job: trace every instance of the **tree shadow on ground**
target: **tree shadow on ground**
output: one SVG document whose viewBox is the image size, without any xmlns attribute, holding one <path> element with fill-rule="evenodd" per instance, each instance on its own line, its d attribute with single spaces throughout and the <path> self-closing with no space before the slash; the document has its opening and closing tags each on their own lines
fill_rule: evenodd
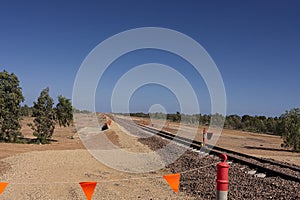
<svg viewBox="0 0 300 200">
<path fill-rule="evenodd" d="M 7 141 L 0 141 L 0 143 L 8 143 L 23 144 L 40 144 L 39 140 L 36 138 L 27 138 L 23 137 L 25 138 L 18 138 L 17 141 L 13 142 Z M 52 139 L 48 139 L 45 144 L 49 144 L 53 142 L 58 142 L 58 140 Z"/>
</svg>

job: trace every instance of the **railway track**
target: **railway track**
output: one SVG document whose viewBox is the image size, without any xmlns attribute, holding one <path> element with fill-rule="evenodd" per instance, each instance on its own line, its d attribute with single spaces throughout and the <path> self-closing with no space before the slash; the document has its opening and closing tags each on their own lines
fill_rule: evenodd
<svg viewBox="0 0 300 200">
<path fill-rule="evenodd" d="M 230 161 L 236 162 L 241 164 L 246 165 L 260 173 L 265 173 L 269 177 L 279 177 L 288 180 L 298 182 L 300 183 L 300 167 L 263 158 L 261 158 L 249 155 L 231 150 L 216 146 L 212 146 L 207 144 L 204 149 L 201 142 L 182 137 L 178 136 L 176 137 L 171 133 L 164 131 L 155 129 L 151 127 L 133 123 L 130 123 L 126 120 L 122 119 L 118 119 L 118 122 L 122 122 L 121 126 L 129 126 L 133 127 L 133 126 L 137 127 L 141 129 L 145 132 L 149 134 L 155 135 L 178 143 L 182 145 L 187 146 L 196 150 L 200 150 L 210 154 L 216 155 L 220 155 L 222 153 L 226 153 Z"/>
</svg>

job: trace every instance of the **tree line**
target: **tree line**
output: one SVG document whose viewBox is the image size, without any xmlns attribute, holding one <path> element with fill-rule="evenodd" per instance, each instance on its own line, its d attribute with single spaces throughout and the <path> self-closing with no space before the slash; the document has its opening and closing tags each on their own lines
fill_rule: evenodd
<svg viewBox="0 0 300 200">
<path fill-rule="evenodd" d="M 36 102 L 33 102 L 33 107 L 28 107 L 27 105 L 21 106 L 21 104 L 25 99 L 22 93 L 22 89 L 19 84 L 19 78 L 13 73 L 9 73 L 5 70 L 0 73 L 0 141 L 5 142 L 25 142 L 24 137 L 20 131 L 21 127 L 20 121 L 23 116 L 30 116 L 34 117 L 33 123 L 28 124 L 33 131 L 33 135 L 37 137 L 33 142 L 45 144 L 45 143 L 49 143 L 54 132 L 55 126 L 57 123 L 61 126 L 70 126 L 73 119 L 73 110 L 70 99 L 65 98 L 61 94 L 58 98 L 58 102 L 54 108 L 54 102 L 49 93 L 49 89 L 48 87 L 42 90 Z"/>
<path fill-rule="evenodd" d="M 0 73 L 0 141 L 5 142 L 25 142 L 24 137 L 20 131 L 21 127 L 20 121 L 23 116 L 30 116 L 34 117 L 33 123 L 28 124 L 33 131 L 33 135 L 36 136 L 35 142 L 40 143 L 49 143 L 54 131 L 56 123 L 65 127 L 71 125 L 73 118 L 73 112 L 82 112 L 73 108 L 70 100 L 60 95 L 58 98 L 58 103 L 54 107 L 54 102 L 49 93 L 49 87 L 43 89 L 33 107 L 28 107 L 27 105 L 21 106 L 21 104 L 25 99 L 22 93 L 22 89 L 19 84 L 19 78 L 13 73 L 9 73 L 5 70 Z M 177 122 L 181 121 L 186 123 L 204 125 L 209 125 L 212 119 L 214 124 L 220 124 L 225 121 L 224 127 L 232 129 L 279 135 L 283 138 L 283 146 L 287 148 L 291 148 L 295 150 L 300 150 L 300 108 L 294 108 L 277 117 L 254 116 L 246 115 L 241 116 L 235 115 L 223 116 L 219 114 L 208 115 L 196 114 L 192 115 L 182 114 L 178 112 L 173 114 L 153 113 L 146 114 L 141 112 L 137 113 L 130 113 L 131 116 L 141 117 L 161 119 L 166 119 L 170 121 Z"/>
<path fill-rule="evenodd" d="M 255 116 L 245 115 L 241 116 L 237 115 L 233 115 L 225 116 L 218 114 L 209 115 L 205 114 L 204 115 L 200 114 L 189 115 L 185 114 L 181 114 L 178 112 L 172 114 L 156 113 L 144 113 L 140 112 L 136 113 L 130 113 L 130 116 L 139 117 L 159 119 L 165 119 L 169 121 L 176 122 L 182 122 L 190 124 L 196 124 L 206 126 L 210 124 L 211 120 L 215 120 L 215 124 L 220 124 L 224 121 L 224 128 L 253 132 L 260 133 L 264 133 L 281 136 L 283 138 L 283 142 L 282 146 L 288 148 L 299 151 L 300 149 L 300 108 L 294 108 L 284 113 L 278 117 Z"/>
</svg>

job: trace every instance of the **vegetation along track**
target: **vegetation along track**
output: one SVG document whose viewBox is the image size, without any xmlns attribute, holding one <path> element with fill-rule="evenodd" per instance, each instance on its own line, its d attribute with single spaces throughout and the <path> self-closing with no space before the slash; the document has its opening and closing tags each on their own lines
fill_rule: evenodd
<svg viewBox="0 0 300 200">
<path fill-rule="evenodd" d="M 194 149 L 203 151 L 211 154 L 218 155 L 222 153 L 226 153 L 230 161 L 236 162 L 241 164 L 246 165 L 253 169 L 256 169 L 257 172 L 265 173 L 268 177 L 275 177 L 277 176 L 284 179 L 299 182 L 300 184 L 300 167 L 298 166 L 280 162 L 269 159 L 261 158 L 234 151 L 216 146 L 206 145 L 206 147 L 201 149 L 202 145 L 201 142 L 182 137 L 178 136 L 176 138 L 174 134 L 164 131 L 155 129 L 151 127 L 142 125 L 138 125 L 131 121 L 122 119 L 118 119 L 118 123 L 122 126 L 137 126 L 149 134 L 150 133 L 164 138 L 170 140 L 172 140 L 180 144 L 187 146 Z M 139 131 L 140 134 L 136 136 L 141 136 Z"/>
</svg>

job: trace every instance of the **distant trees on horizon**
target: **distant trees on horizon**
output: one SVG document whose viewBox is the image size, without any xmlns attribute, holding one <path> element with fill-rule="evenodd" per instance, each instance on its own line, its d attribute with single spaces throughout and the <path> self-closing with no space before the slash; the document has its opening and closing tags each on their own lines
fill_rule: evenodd
<svg viewBox="0 0 300 200">
<path fill-rule="evenodd" d="M 33 130 L 38 142 L 43 143 L 47 143 L 51 139 L 55 126 L 56 122 L 61 126 L 70 126 L 73 119 L 73 112 L 86 113 L 91 113 L 88 111 L 81 111 L 72 107 L 71 100 L 60 95 L 58 98 L 58 104 L 54 107 L 53 99 L 49 95 L 49 88 L 45 88 L 41 93 L 33 107 L 25 106 L 20 106 L 24 99 L 18 77 L 13 73 L 9 74 L 6 70 L 0 73 L 0 141 L 5 142 L 24 142 L 22 133 L 20 131 L 21 127 L 20 122 L 23 116 L 28 116 L 36 118 L 30 126 Z M 208 115 L 196 114 L 192 115 L 182 114 L 178 112 L 172 114 L 154 113 L 146 114 L 141 112 L 135 113 L 130 113 L 131 116 L 161 119 L 166 119 L 175 122 L 185 122 L 190 124 L 209 125 L 212 119 L 214 124 L 220 124 L 225 121 L 224 127 L 232 129 L 279 135 L 283 138 L 283 147 L 295 150 L 300 150 L 300 108 L 294 108 L 284 113 L 278 117 L 252 116 L 248 115 L 239 116 L 235 115 L 224 116 L 219 114 Z"/>
</svg>

